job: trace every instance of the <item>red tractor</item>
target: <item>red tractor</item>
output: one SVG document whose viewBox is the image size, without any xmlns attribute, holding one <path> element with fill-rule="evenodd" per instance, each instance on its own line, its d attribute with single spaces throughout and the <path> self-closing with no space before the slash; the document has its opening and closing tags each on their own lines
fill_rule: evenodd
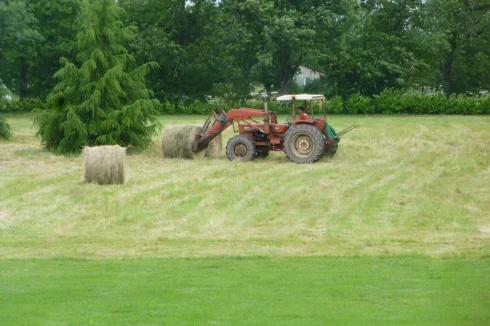
<svg viewBox="0 0 490 326">
<path fill-rule="evenodd" d="M 193 151 L 197 152 L 206 148 L 209 142 L 231 125 L 238 134 L 229 140 L 226 147 L 226 154 L 230 161 L 250 161 L 256 158 L 266 158 L 270 151 L 283 151 L 290 160 L 299 164 L 317 162 L 323 155 L 332 156 L 336 153 L 341 135 L 353 129 L 358 125 L 352 126 L 337 134 L 333 128 L 327 123 L 325 112 L 325 99 L 323 95 L 298 94 L 299 95 L 284 95 L 277 98 L 278 102 L 292 102 L 292 120 L 285 124 L 278 123 L 276 114 L 268 110 L 266 101 L 264 110 L 245 108 L 232 109 L 227 112 L 223 111 L 218 115 L 214 111 L 203 126 L 193 146 Z M 319 103 L 324 116 L 317 119 L 314 115 L 315 102 Z M 297 117 L 297 104 L 299 100 L 304 113 Z M 262 122 L 255 119 L 263 118 Z"/>
</svg>

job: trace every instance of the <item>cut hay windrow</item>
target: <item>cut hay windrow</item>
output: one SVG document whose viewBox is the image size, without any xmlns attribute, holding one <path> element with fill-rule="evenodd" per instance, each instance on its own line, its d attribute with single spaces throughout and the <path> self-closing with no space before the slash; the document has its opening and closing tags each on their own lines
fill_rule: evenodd
<svg viewBox="0 0 490 326">
<path fill-rule="evenodd" d="M 195 141 L 197 136 L 201 129 L 201 127 L 192 125 L 169 125 L 164 128 L 162 140 L 162 148 L 163 156 L 167 158 L 184 158 L 193 159 L 197 156 L 192 150 L 192 146 Z M 222 151 L 222 143 L 221 134 L 208 144 L 208 148 L 199 156 L 214 157 L 219 156 Z"/>
<path fill-rule="evenodd" d="M 117 145 L 115 146 L 107 146 L 85 147 L 83 151 L 85 155 L 85 172 L 84 181 L 90 183 L 95 183 L 103 185 L 110 184 L 124 184 L 127 178 L 126 167 L 126 148 Z"/>
</svg>

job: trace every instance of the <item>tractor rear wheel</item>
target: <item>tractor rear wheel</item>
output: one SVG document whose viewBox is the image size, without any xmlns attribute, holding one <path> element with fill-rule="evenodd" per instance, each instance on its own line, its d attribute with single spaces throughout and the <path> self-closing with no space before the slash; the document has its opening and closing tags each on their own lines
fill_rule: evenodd
<svg viewBox="0 0 490 326">
<path fill-rule="evenodd" d="M 269 154 L 269 147 L 267 146 L 256 146 L 256 150 L 255 155 L 256 158 L 266 158 Z"/>
<path fill-rule="evenodd" d="M 331 157 L 333 157 L 336 153 L 338 148 L 338 144 L 335 144 L 335 145 L 328 149 L 324 152 L 324 156 Z"/>
<path fill-rule="evenodd" d="M 310 125 L 305 124 L 302 124 L 291 127 L 285 135 L 284 150 L 287 157 L 292 161 L 299 164 L 310 163 L 315 162 L 321 158 L 324 152 L 325 139 L 322 133 L 316 128 Z"/>
<path fill-rule="evenodd" d="M 249 137 L 242 135 L 238 135 L 231 138 L 228 142 L 226 148 L 226 155 L 230 161 L 238 161 L 245 162 L 253 160 L 256 149 L 255 143 Z"/>
</svg>

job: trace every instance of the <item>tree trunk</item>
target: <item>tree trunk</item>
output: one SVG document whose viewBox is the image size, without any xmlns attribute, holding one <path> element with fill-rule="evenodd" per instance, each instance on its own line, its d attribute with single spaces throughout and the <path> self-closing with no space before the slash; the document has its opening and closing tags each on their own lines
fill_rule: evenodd
<svg viewBox="0 0 490 326">
<path fill-rule="evenodd" d="M 280 87 L 280 91 L 282 94 L 289 93 L 293 79 L 299 67 L 299 66 L 290 67 L 288 66 L 283 66 L 281 69 L 279 77 Z"/>
<path fill-rule="evenodd" d="M 446 58 L 445 62 L 443 66 L 443 87 L 444 93 L 448 96 L 453 93 L 453 79 L 452 81 L 453 73 L 453 68 L 455 52 L 457 48 L 457 41 L 456 36 L 457 35 L 453 34 L 451 39 L 450 42 L 451 49 Z"/>
<path fill-rule="evenodd" d="M 280 80 L 280 92 L 281 94 L 285 94 L 289 93 L 291 84 L 291 80 L 287 79 L 288 78 L 284 78 Z"/>
<path fill-rule="evenodd" d="M 179 84 L 179 100 L 181 101 L 185 98 L 186 81 L 186 77 L 185 73 L 186 63 L 185 57 L 186 37 L 185 10 L 185 0 L 180 0 L 178 6 L 179 6 L 178 11 L 178 42 L 181 49 L 180 54 L 180 65 L 178 74 Z"/>
<path fill-rule="evenodd" d="M 27 63 L 23 60 L 20 67 L 19 76 L 20 86 L 19 91 L 19 95 L 20 99 L 24 99 L 27 95 L 28 87 L 28 67 Z"/>
</svg>

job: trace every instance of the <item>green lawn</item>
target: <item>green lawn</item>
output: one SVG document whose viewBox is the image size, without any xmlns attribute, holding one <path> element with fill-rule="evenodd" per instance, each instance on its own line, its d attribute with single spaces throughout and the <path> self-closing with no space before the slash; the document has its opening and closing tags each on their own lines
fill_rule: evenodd
<svg viewBox="0 0 490 326">
<path fill-rule="evenodd" d="M 82 183 L 83 156 L 58 156 L 43 150 L 32 128 L 29 115 L 7 115 L 16 137 L 0 144 L 0 325 L 245 324 L 292 324 L 315 325 L 333 324 L 490 325 L 490 117 L 440 116 L 332 116 L 330 122 L 338 131 L 356 122 L 362 126 L 343 137 L 336 157 L 310 165 L 299 165 L 288 162 L 283 153 L 273 153 L 266 159 L 243 164 L 229 162 L 224 155 L 215 159 L 178 160 L 161 158 L 160 132 L 151 148 L 128 156 L 129 183 L 119 186 L 101 186 Z M 202 116 L 161 116 L 162 124 L 201 124 L 206 118 Z M 224 135 L 224 144 L 233 135 L 231 128 Z"/>
<path fill-rule="evenodd" d="M 408 257 L 388 258 L 308 258 L 180 259 L 89 261 L 79 260 L 0 260 L 0 319 L 3 325 L 172 325 L 188 324 L 267 325 L 273 324 L 306 325 L 488 325 L 490 321 L 490 260 L 466 260 L 462 259 L 440 260 Z"/>
</svg>

